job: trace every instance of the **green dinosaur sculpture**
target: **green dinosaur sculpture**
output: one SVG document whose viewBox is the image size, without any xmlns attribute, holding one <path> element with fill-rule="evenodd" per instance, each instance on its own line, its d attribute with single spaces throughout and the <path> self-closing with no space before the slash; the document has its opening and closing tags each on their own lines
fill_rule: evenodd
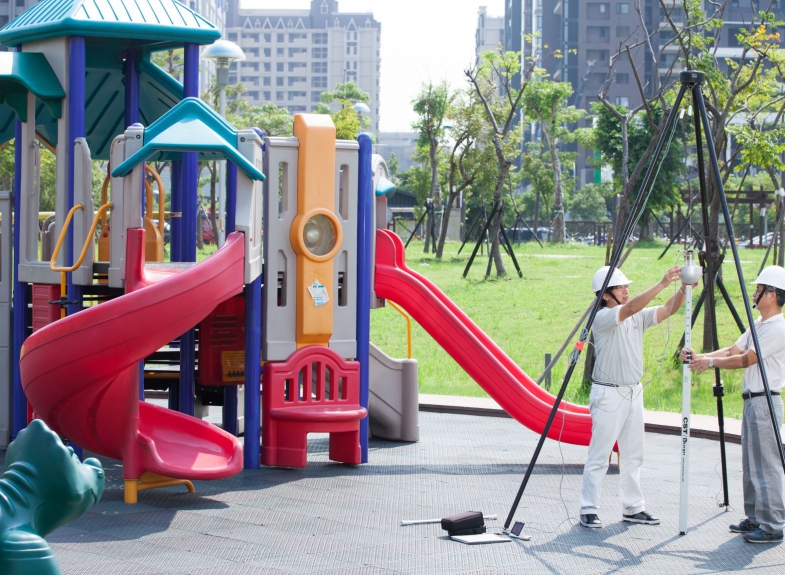
<svg viewBox="0 0 785 575">
<path fill-rule="evenodd" d="M 51 549 L 43 537 L 59 527 L 79 517 L 91 506 L 98 502 L 103 492 L 105 479 L 100 461 L 90 458 L 81 463 L 72 448 L 64 446 L 59 437 L 40 420 L 34 420 L 26 429 L 22 430 L 7 449 L 5 473 L 0 477 L 0 575 L 61 575 L 61 571 Z"/>
</svg>

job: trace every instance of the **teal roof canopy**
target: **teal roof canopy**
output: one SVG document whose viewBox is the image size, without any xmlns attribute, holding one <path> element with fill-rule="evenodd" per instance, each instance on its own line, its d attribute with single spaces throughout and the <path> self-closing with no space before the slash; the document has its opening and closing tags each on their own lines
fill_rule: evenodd
<svg viewBox="0 0 785 575">
<path fill-rule="evenodd" d="M 44 55 L 39 53 L 7 52 L 0 52 L 0 103 L 12 108 L 19 120 L 23 122 L 27 121 L 27 93 L 31 92 L 48 107 L 50 113 L 59 119 L 62 114 L 62 100 L 65 96 L 65 92 Z"/>
<path fill-rule="evenodd" d="M 129 46 L 148 45 L 178 46 L 185 43 L 210 44 L 221 37 L 220 30 L 200 15 L 176 0 L 147 0 L 139 1 L 117 0 L 42 0 L 0 29 L 0 45 L 11 46 L 56 37 L 81 36 L 89 38 L 102 38 L 107 42 Z"/>
<path fill-rule="evenodd" d="M 115 53 L 105 50 L 90 50 L 86 57 L 85 96 L 86 103 L 85 116 L 85 134 L 93 160 L 109 160 L 111 141 L 125 130 L 125 90 L 122 60 Z M 140 86 L 139 121 L 145 125 L 150 125 L 178 103 L 184 94 L 182 85 L 153 63 L 149 50 L 143 50 L 138 65 Z M 36 131 L 41 139 L 54 147 L 59 141 L 57 117 L 39 96 L 36 101 Z M 0 99 L 0 144 L 13 139 L 15 114 L 9 101 L 4 107 Z M 36 53 L 12 53 L 18 55 L 44 57 Z"/>
<path fill-rule="evenodd" d="M 148 161 L 157 161 L 180 160 L 183 152 L 198 152 L 200 161 L 227 159 L 233 162 L 251 179 L 262 181 L 266 178 L 263 173 L 236 150 L 238 131 L 203 102 L 196 98 L 186 98 L 152 124 L 145 130 L 143 147 L 112 170 L 111 176 L 116 177 L 124 177 L 138 164 Z"/>
</svg>

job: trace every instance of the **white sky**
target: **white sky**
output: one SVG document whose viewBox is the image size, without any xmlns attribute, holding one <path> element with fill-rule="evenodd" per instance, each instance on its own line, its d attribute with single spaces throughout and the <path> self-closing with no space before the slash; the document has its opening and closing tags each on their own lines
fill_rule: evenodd
<svg viewBox="0 0 785 575">
<path fill-rule="evenodd" d="M 487 6 L 489 16 L 495 17 L 504 15 L 504 0 L 339 0 L 339 12 L 371 12 L 382 27 L 381 48 L 380 131 L 410 131 L 414 116 L 410 104 L 423 82 L 447 80 L 452 88 L 463 87 L 464 81 L 463 71 L 474 62 L 475 32 L 479 6 Z M 243 8 L 271 9 L 275 8 L 306 9 L 310 8 L 310 0 L 240 0 Z"/>
</svg>

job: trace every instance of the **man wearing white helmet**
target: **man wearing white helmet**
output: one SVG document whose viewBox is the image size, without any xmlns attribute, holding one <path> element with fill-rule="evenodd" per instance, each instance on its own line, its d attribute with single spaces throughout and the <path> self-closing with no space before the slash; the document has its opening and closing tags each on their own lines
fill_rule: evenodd
<svg viewBox="0 0 785 575">
<path fill-rule="evenodd" d="M 783 473 L 780 456 L 758 363 L 758 357 L 749 328 L 733 346 L 709 353 L 699 354 L 689 349 L 681 350 L 682 361 L 689 361 L 689 367 L 699 373 L 707 369 L 743 369 L 742 396 L 744 400 L 741 441 L 742 447 L 743 486 L 745 518 L 737 524 L 730 525 L 730 532 L 743 534 L 744 540 L 751 543 L 777 543 L 782 541 L 785 524 L 785 503 L 783 499 Z M 755 325 L 772 397 L 776 420 L 781 428 L 783 418 L 783 402 L 780 396 L 785 378 L 785 319 L 782 314 L 782 308 L 785 303 L 785 269 L 779 266 L 768 266 L 756 279 L 757 288 L 753 295 L 754 306 L 761 314 Z"/>
<path fill-rule="evenodd" d="M 684 285 L 664 305 L 645 308 L 657 295 L 680 277 L 680 266 L 671 267 L 661 280 L 630 300 L 629 288 L 630 280 L 618 269 L 614 269 L 604 294 L 601 289 L 610 268 L 606 266 L 597 271 L 592 280 L 592 289 L 601 300 L 592 328 L 596 356 L 589 405 L 592 421 L 592 433 L 587 460 L 584 466 L 580 514 L 582 526 L 589 528 L 602 528 L 599 512 L 602 484 L 609 465 L 609 455 L 617 441 L 619 446 L 620 468 L 619 488 L 623 510 L 623 521 L 653 525 L 659 524 L 659 520 L 646 511 L 640 483 L 640 472 L 644 451 L 644 428 L 641 378 L 643 374 L 643 335 L 645 330 L 661 322 L 677 311 L 684 301 Z"/>
</svg>

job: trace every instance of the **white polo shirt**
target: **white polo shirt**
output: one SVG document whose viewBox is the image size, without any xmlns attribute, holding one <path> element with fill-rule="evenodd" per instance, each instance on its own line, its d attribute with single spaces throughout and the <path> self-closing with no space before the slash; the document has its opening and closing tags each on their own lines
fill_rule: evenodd
<svg viewBox="0 0 785 575">
<path fill-rule="evenodd" d="M 759 343 L 763 352 L 763 362 L 771 392 L 782 392 L 785 376 L 785 319 L 782 314 L 777 314 L 764 321 L 756 320 L 755 325 Z M 742 387 L 742 392 L 760 393 L 765 391 L 760 372 L 759 366 L 755 364 L 744 369 Z M 744 353 L 753 347 L 753 340 L 749 328 L 735 343 Z"/>
<path fill-rule="evenodd" d="M 596 356 L 593 374 L 593 380 L 620 385 L 633 385 L 639 382 L 643 374 L 643 337 L 645 330 L 657 324 L 656 313 L 659 306 L 653 306 L 642 310 L 620 323 L 619 318 L 621 306 L 610 308 L 602 308 L 597 313 L 592 327 Z"/>
</svg>

